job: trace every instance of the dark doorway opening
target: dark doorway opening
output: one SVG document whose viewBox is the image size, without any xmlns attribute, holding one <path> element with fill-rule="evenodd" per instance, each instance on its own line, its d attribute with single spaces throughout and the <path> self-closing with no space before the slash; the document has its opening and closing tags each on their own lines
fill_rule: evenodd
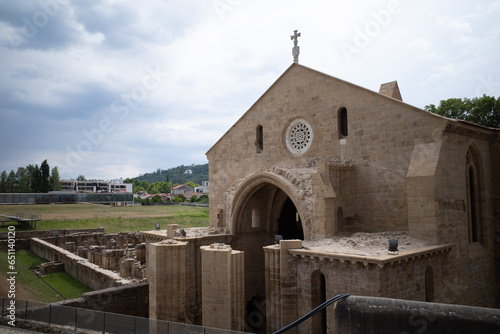
<svg viewBox="0 0 500 334">
<path fill-rule="evenodd" d="M 295 206 L 292 200 L 289 197 L 284 204 L 278 221 L 278 233 L 276 234 L 282 235 L 283 239 L 297 239 L 304 240 L 304 236 L 301 219 Z"/>
<path fill-rule="evenodd" d="M 313 308 L 317 307 L 326 301 L 326 283 L 325 276 L 319 271 L 315 271 L 312 276 L 312 292 L 311 290 L 312 304 Z M 312 332 L 320 334 L 327 333 L 327 318 L 326 309 L 324 309 L 321 311 L 312 318 Z"/>
</svg>

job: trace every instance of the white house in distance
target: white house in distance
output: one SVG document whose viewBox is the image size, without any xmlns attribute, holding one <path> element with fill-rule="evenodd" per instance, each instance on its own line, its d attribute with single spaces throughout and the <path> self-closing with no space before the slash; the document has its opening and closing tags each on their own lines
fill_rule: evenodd
<svg viewBox="0 0 500 334">
<path fill-rule="evenodd" d="M 174 195 L 181 194 L 190 194 L 194 192 L 194 189 L 184 184 L 182 184 L 177 186 L 176 186 L 171 189 L 171 195 L 176 196 Z"/>
<path fill-rule="evenodd" d="M 209 193 L 209 181 L 202 181 L 202 184 L 199 186 L 194 188 L 194 192 L 196 193 L 200 193 L 207 194 Z"/>
</svg>

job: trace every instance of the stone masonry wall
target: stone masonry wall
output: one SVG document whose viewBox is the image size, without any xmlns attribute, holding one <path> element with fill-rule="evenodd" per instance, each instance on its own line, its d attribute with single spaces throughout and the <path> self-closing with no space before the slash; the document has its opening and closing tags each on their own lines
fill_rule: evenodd
<svg viewBox="0 0 500 334">
<path fill-rule="evenodd" d="M 210 212 L 211 226 L 220 224 L 217 218 L 222 209 L 224 226 L 231 227 L 233 198 L 228 197 L 228 190 L 235 186 L 243 179 L 258 171 L 262 172 L 277 168 L 310 168 L 314 170 L 321 162 L 353 165 L 351 184 L 347 185 L 343 201 L 337 196 L 335 211 L 343 205 L 344 218 L 354 229 L 366 231 L 408 230 L 407 193 L 406 176 L 415 150 L 431 143 L 439 145 L 447 120 L 417 109 L 401 102 L 298 65 L 293 65 L 207 153 L 210 165 L 211 195 Z M 285 132 L 289 123 L 296 118 L 302 118 L 310 122 L 314 135 L 311 147 L 302 155 L 293 155 L 287 148 L 285 142 Z M 317 224 L 321 221 L 321 195 L 316 201 L 314 210 L 300 212 L 303 223 Z M 341 140 L 338 132 L 337 111 L 344 106 L 348 113 L 349 135 Z M 258 154 L 254 145 L 256 128 L 260 124 L 264 128 L 264 149 Z M 297 193 L 289 194 L 296 202 L 303 189 L 296 189 Z M 319 238 L 323 235 L 309 235 L 305 239 Z M 328 228 L 318 230 L 320 234 L 328 234 Z"/>
<path fill-rule="evenodd" d="M 106 288 L 130 284 L 131 281 L 121 278 L 118 274 L 108 270 L 103 269 L 96 265 L 91 263 L 86 259 L 82 258 L 59 247 L 37 238 L 32 238 L 30 244 L 31 250 L 37 255 L 49 261 L 59 261 L 63 263 L 66 272 L 79 281 L 85 284 L 95 290 L 100 290 Z"/>
<path fill-rule="evenodd" d="M 500 173 L 497 171 L 500 171 L 500 134 L 497 134 L 495 138 L 492 141 L 490 147 L 491 164 L 492 186 L 492 197 L 494 221 L 493 225 L 494 231 L 494 241 L 495 273 L 496 291 L 497 305 L 500 305 Z"/>
<path fill-rule="evenodd" d="M 56 238 L 62 236 L 78 233 L 84 233 L 88 234 L 97 233 L 104 233 L 104 228 L 98 228 L 94 229 L 88 229 L 66 230 L 50 230 L 42 231 L 44 230 L 28 231 L 16 231 L 16 249 L 29 249 L 30 245 L 29 243 L 30 239 L 35 237 L 41 239 L 52 238 Z M 0 249 L 6 250 L 7 244 L 7 232 L 0 232 Z"/>
<path fill-rule="evenodd" d="M 187 268 L 187 243 L 168 239 L 158 243 L 153 243 L 148 246 L 148 262 L 147 278 L 150 285 L 149 294 L 149 318 L 177 322 L 186 322 L 186 291 L 190 288 L 187 284 L 186 278 Z"/>
<path fill-rule="evenodd" d="M 494 209 L 495 203 L 492 197 L 492 182 L 495 172 L 488 167 L 492 165 L 491 159 L 495 159 L 490 153 L 490 143 L 487 139 L 491 135 L 483 129 L 471 126 L 464 135 L 451 125 L 446 130 L 436 173 L 440 177 L 435 180 L 435 202 L 431 203 L 435 214 L 437 243 L 455 243 L 455 251 L 451 252 L 444 265 L 448 268 L 449 275 L 443 279 L 448 286 L 445 302 L 487 307 L 496 307 L 497 303 L 495 299 L 494 256 Z M 469 221 L 468 214 L 471 209 L 467 197 L 467 167 L 466 157 L 469 150 L 471 154 L 470 159 L 476 167 L 478 182 L 477 194 L 478 198 L 477 212 L 478 218 L 478 241 L 473 243 L 469 227 Z"/>
<path fill-rule="evenodd" d="M 110 288 L 84 293 L 81 298 L 68 300 L 58 303 L 63 306 L 68 306 L 96 310 L 133 316 L 148 317 L 149 313 L 148 304 L 149 298 L 149 284 L 146 282 Z"/>
<path fill-rule="evenodd" d="M 222 244 L 213 244 L 213 245 L 201 247 L 202 259 L 202 282 L 203 296 L 202 300 L 203 314 L 203 326 L 233 330 L 244 331 L 246 322 L 245 319 L 245 298 L 244 275 L 244 252 L 232 250 L 230 246 Z"/>
</svg>

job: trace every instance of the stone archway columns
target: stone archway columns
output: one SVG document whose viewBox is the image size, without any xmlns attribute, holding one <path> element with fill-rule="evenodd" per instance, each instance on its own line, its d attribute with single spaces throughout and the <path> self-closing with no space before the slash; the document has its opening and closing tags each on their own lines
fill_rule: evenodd
<svg viewBox="0 0 500 334">
<path fill-rule="evenodd" d="M 302 240 L 281 240 L 279 245 L 263 247 L 266 254 L 266 298 L 267 328 L 268 332 L 273 332 L 281 328 L 298 319 L 297 294 L 297 259 L 287 251 L 290 249 L 302 249 Z M 289 333 L 296 333 L 296 329 L 291 329 Z"/>
</svg>

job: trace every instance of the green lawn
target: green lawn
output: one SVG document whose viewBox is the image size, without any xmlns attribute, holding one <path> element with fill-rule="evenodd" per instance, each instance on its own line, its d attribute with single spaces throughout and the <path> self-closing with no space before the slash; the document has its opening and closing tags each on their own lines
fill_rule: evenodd
<svg viewBox="0 0 500 334">
<path fill-rule="evenodd" d="M 35 299 L 40 302 L 47 303 L 55 302 L 63 300 L 63 298 L 48 286 L 34 273 L 18 262 L 15 269 L 17 273 L 15 276 L 16 280 L 16 288 L 21 287 L 28 292 L 32 294 Z M 0 251 L 0 271 L 3 276 L 7 277 L 7 272 L 10 272 L 7 261 L 4 260 L 7 259 L 7 252 L 3 251 Z"/>
<path fill-rule="evenodd" d="M 149 206 L 127 207 L 110 207 L 97 205 L 81 204 L 68 204 L 66 205 L 10 205 L 0 206 L 0 214 L 15 213 L 33 213 L 41 215 L 41 221 L 37 223 L 37 230 L 68 229 L 95 228 L 104 227 L 107 233 L 130 232 L 153 230 L 155 229 L 155 224 L 159 223 L 162 229 L 166 229 L 166 224 L 178 224 L 182 227 L 209 227 L 209 209 L 205 207 L 171 206 Z M 0 231 L 7 231 L 7 227 L 0 227 Z"/>
<path fill-rule="evenodd" d="M 46 260 L 38 256 L 32 252 L 28 250 L 20 250 L 16 252 L 16 259 L 26 266 L 28 268 L 34 267 L 43 263 L 47 262 Z"/>
<path fill-rule="evenodd" d="M 20 286 L 34 296 L 37 301 L 47 303 L 59 301 L 66 299 L 80 298 L 83 293 L 92 291 L 92 289 L 76 280 L 67 273 L 56 273 L 45 276 L 41 278 L 36 274 L 28 269 L 29 268 L 38 265 L 47 261 L 39 257 L 28 250 L 21 250 L 16 253 L 16 286 Z M 0 273 L 7 278 L 7 272 L 10 271 L 7 265 L 7 261 L 0 261 Z M 7 259 L 7 253 L 0 250 L 0 259 Z M 50 288 L 47 284 L 57 291 L 59 294 Z"/>
<path fill-rule="evenodd" d="M 92 289 L 76 280 L 68 274 L 64 272 L 60 272 L 58 273 L 54 273 L 43 277 L 42 279 L 61 294 L 67 299 L 72 299 L 81 297 L 82 294 L 86 292 L 92 291 Z"/>
</svg>

